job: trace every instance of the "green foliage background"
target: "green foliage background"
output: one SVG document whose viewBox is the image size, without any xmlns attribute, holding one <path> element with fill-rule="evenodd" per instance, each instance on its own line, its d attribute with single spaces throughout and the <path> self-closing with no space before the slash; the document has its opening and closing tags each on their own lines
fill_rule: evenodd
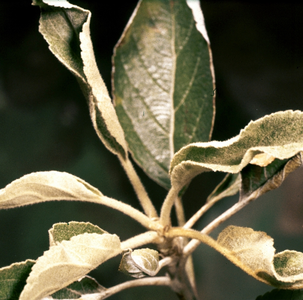
<svg viewBox="0 0 303 300">
<path fill-rule="evenodd" d="M 31 6 L 31 0 L 18 5 L 5 2 L 0 2 L 0 141 L 0 188 L 23 175 L 34 171 L 53 170 L 66 171 L 82 178 L 99 189 L 105 194 L 138 207 L 136 197 L 116 157 L 105 149 L 93 130 L 85 101 L 76 81 L 48 50 L 47 45 L 38 31 L 39 8 Z M 291 3 L 267 4 L 220 2 L 201 1 L 202 6 L 212 47 L 217 85 L 217 111 L 213 139 L 224 140 L 237 134 L 249 121 L 278 110 L 295 109 L 303 110 L 302 94 L 303 64 L 302 50 L 303 22 L 303 5 Z M 35 259 L 48 249 L 48 238 L 47 231 L 55 222 L 80 221 L 89 221 L 112 233 L 117 233 L 123 239 L 140 232 L 141 228 L 134 221 L 108 208 L 86 203 L 47 203 L 0 212 L 0 267 L 29 258 Z M 229 220 L 224 226 L 231 224 L 250 227 L 267 232 L 274 240 L 278 252 L 287 248 L 302 251 L 302 214 L 303 206 L 302 171 L 298 170 L 279 189 L 264 196 Z M 230 299 L 254 299 L 271 288 L 251 278 L 207 246 L 200 246 L 195 254 L 197 278 L 201 298 L 221 300 L 228 294 Z M 114 2 L 107 2 L 104 8 L 99 2 L 91 1 L 72 1 L 93 13 L 91 28 L 96 57 L 102 76 L 110 89 L 111 56 L 113 48 L 136 5 L 136 1 Z M 188 205 L 186 212 L 190 217 L 224 175 L 206 173 L 195 179 L 184 198 Z M 124 275 L 117 272 L 118 258 L 105 263 L 93 274 L 106 288 L 124 279 Z M 140 298 L 144 291 L 144 299 L 153 299 L 156 292 L 158 300 L 176 297 L 167 289 L 158 288 L 139 288 L 116 295 L 112 299 Z M 159 206 L 166 192 L 139 171 L 151 197 Z M 205 217 L 202 223 L 206 223 L 235 202 L 235 197 L 217 204 Z M 154 289 L 153 293 L 145 293 Z"/>
</svg>

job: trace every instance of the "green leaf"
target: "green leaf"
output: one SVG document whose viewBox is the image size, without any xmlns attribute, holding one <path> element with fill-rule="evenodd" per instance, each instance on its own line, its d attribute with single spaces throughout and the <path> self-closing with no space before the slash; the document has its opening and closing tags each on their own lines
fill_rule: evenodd
<svg viewBox="0 0 303 300">
<path fill-rule="evenodd" d="M 264 156 L 267 156 L 282 160 L 291 158 L 303 150 L 303 113 L 299 111 L 292 111 L 287 111 L 274 113 L 252 122 L 241 131 L 239 135 L 229 140 L 223 142 L 213 141 L 206 143 L 194 143 L 184 147 L 180 151 L 176 153 L 171 163 L 170 172 L 172 184 L 178 189 L 189 183 L 194 176 L 206 171 L 219 171 L 233 174 L 238 173 L 253 160 L 256 155 L 258 157 L 252 162 L 261 165 L 266 165 L 263 160 Z"/>
<path fill-rule="evenodd" d="M 107 289 L 102 286 L 94 279 L 88 276 L 84 276 L 84 277 L 80 279 L 63 289 L 55 293 L 51 296 L 53 300 L 68 299 L 78 299 L 82 296 L 84 295 L 88 295 L 90 300 L 94 300 L 93 296 L 90 294 L 98 294 L 105 291 Z M 96 295 L 96 299 L 100 299 L 100 296 Z"/>
<path fill-rule="evenodd" d="M 141 0 L 138 5 L 114 51 L 113 91 L 117 114 L 124 130 L 129 147 L 135 160 L 152 179 L 166 188 L 170 187 L 168 172 L 170 162 L 175 152 L 189 143 L 197 141 L 208 141 L 211 135 L 214 117 L 213 80 L 211 56 L 209 46 L 196 28 L 192 12 L 184 0 L 165 1 L 157 0 Z M 193 9 L 202 16 L 200 6 L 194 5 Z"/>
<path fill-rule="evenodd" d="M 63 65 L 75 75 L 88 101 L 89 105 L 90 113 L 93 125 L 100 139 L 109 150 L 123 158 L 126 159 L 127 155 L 127 147 L 123 130 L 119 122 L 106 87 L 100 75 L 95 59 L 89 30 L 91 15 L 90 11 L 81 8 L 71 4 L 66 1 L 34 0 L 33 4 L 37 5 L 41 7 L 41 13 L 39 30 L 49 45 L 51 51 Z"/>
<path fill-rule="evenodd" d="M 35 260 L 27 260 L 23 262 L 15 263 L 11 265 L 0 269 L 0 300 L 12 300 L 19 299 L 20 294 L 22 291 L 26 283 L 26 280 L 30 273 L 33 265 L 35 264 Z"/>
<path fill-rule="evenodd" d="M 51 246 L 49 250 L 43 253 L 45 254 L 38 258 L 27 280 L 27 284 L 21 294 L 20 300 L 39 300 L 58 291 L 74 282 L 107 260 L 121 253 L 120 241 L 117 235 L 106 234 L 86 233 L 72 237 L 69 241 L 57 242 L 55 246 Z"/>
<path fill-rule="evenodd" d="M 222 181 L 214 190 L 208 197 L 206 202 L 212 202 L 214 203 L 226 197 L 235 195 L 239 190 L 241 187 L 241 178 L 240 174 L 227 174 Z"/>
<path fill-rule="evenodd" d="M 276 159 L 266 167 L 262 167 L 255 165 L 248 164 L 241 172 L 242 178 L 241 196 L 241 200 L 247 199 L 248 197 L 252 200 L 258 197 L 271 190 L 278 188 L 289 174 L 294 171 L 299 167 L 302 166 L 302 152 L 299 152 L 297 155 L 290 159 L 280 160 Z"/>
<path fill-rule="evenodd" d="M 99 203 L 102 195 L 98 190 L 83 180 L 73 175 L 64 172 L 52 171 L 46 172 L 37 172 L 26 175 L 12 182 L 4 188 L 0 190 L 0 209 L 4 209 L 11 208 L 48 201 L 61 200 L 82 201 L 86 201 Z"/>
<path fill-rule="evenodd" d="M 119 270 L 132 277 L 137 278 L 141 278 L 147 275 L 151 276 L 155 276 L 157 273 L 159 265 L 159 255 L 158 251 L 148 248 L 143 249 L 129 250 L 124 253 L 119 266 Z"/>
<path fill-rule="evenodd" d="M 266 294 L 257 297 L 256 300 L 303 300 L 303 292 L 300 290 L 287 290 L 275 289 L 271 291 L 266 293 Z"/>
<path fill-rule="evenodd" d="M 282 252 L 275 254 L 275 249 L 273 246 L 273 239 L 263 232 L 254 230 L 249 228 L 233 226 L 229 226 L 221 232 L 217 239 L 217 243 L 224 249 L 217 248 L 217 250 L 250 275 L 261 281 L 273 286 L 280 288 L 293 289 L 303 288 L 303 253 L 295 251 L 286 250 Z"/>
<path fill-rule="evenodd" d="M 99 227 L 88 222 L 79 222 L 71 221 L 73 222 L 65 223 L 55 223 L 49 231 L 49 235 L 50 245 L 51 246 L 55 245 L 58 241 L 59 243 L 65 240 L 69 240 L 74 236 L 85 233 L 95 233 L 99 234 L 108 233 Z"/>
</svg>

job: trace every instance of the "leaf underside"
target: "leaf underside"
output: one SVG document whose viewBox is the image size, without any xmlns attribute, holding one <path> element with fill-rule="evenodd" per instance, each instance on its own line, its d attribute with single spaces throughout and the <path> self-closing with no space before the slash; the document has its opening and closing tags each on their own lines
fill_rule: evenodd
<svg viewBox="0 0 303 300">
<path fill-rule="evenodd" d="M 219 253 L 220 252 L 238 266 L 250 275 L 263 282 L 278 288 L 289 289 L 298 289 L 303 288 L 303 253 L 291 250 L 286 250 L 275 254 L 275 249 L 273 246 L 273 239 L 263 232 L 254 230 L 250 228 L 234 226 L 229 226 L 221 232 L 217 239 L 217 243 L 224 249 L 218 248 Z"/>
<path fill-rule="evenodd" d="M 196 28 L 192 12 L 184 0 L 176 1 L 142 0 L 138 5 L 114 51 L 113 88 L 114 100 L 118 116 L 125 133 L 129 148 L 135 160 L 151 178 L 166 188 L 170 187 L 168 172 L 171 159 L 175 152 L 188 143 L 199 141 L 208 141 L 211 135 L 214 115 L 213 84 L 209 51 L 209 46 L 200 33 Z"/>
<path fill-rule="evenodd" d="M 20 300 L 39 300 L 60 290 L 71 284 L 88 273 L 107 260 L 121 253 L 120 240 L 116 235 L 107 234 L 85 233 L 73 237 L 68 241 L 65 240 L 53 246 L 51 246 L 49 250 L 44 252 L 44 255 L 38 258 L 27 280 L 27 283 L 20 296 Z"/>
<path fill-rule="evenodd" d="M 37 172 L 26 175 L 10 183 L 4 188 L 0 190 L 0 209 L 5 209 L 17 207 L 49 201 L 61 200 L 98 202 L 102 196 L 101 192 L 83 180 L 75 176 L 68 173 L 55 171 L 44 172 Z"/>
<path fill-rule="evenodd" d="M 41 13 L 39 30 L 49 45 L 49 49 L 55 56 L 77 79 L 84 94 L 88 101 L 90 113 L 93 125 L 97 134 L 106 147 L 115 154 L 126 159 L 128 150 L 122 129 L 113 106 L 106 87 L 101 77 L 96 63 L 89 30 L 91 16 L 91 12 L 75 5 L 70 4 L 66 1 L 48 1 L 36 0 L 32 3 L 41 7 Z"/>
<path fill-rule="evenodd" d="M 194 177 L 202 172 L 209 171 L 217 171 L 235 174 L 241 172 L 256 156 L 264 153 L 274 158 L 274 161 L 263 167 L 262 172 L 269 172 L 271 177 L 277 172 L 281 170 L 282 165 L 297 154 L 303 150 L 303 113 L 299 111 L 290 111 L 279 112 L 269 115 L 255 121 L 251 122 L 241 131 L 239 135 L 229 140 L 222 142 L 213 141 L 206 143 L 194 143 L 184 147 L 174 156 L 171 164 L 170 171 L 172 183 L 177 189 L 181 189 L 185 185 Z M 243 187 L 245 192 L 247 187 Z M 293 164 L 292 169 L 296 168 Z"/>
<path fill-rule="evenodd" d="M 93 298 L 92 294 L 97 294 L 102 292 L 106 290 L 106 288 L 105 288 L 99 284 L 96 280 L 88 276 L 86 276 L 76 281 L 67 287 L 51 295 L 52 299 L 56 300 L 65 299 L 78 299 L 82 296 L 87 295 L 91 298 L 88 298 L 92 300 L 101 298 L 96 295 L 96 298 Z"/>
</svg>

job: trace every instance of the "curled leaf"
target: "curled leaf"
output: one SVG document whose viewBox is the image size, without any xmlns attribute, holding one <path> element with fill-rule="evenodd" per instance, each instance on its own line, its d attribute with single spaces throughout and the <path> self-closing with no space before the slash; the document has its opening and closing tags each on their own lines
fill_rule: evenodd
<svg viewBox="0 0 303 300">
<path fill-rule="evenodd" d="M 276 159 L 266 167 L 262 167 L 250 164 L 245 167 L 241 172 L 242 181 L 240 197 L 240 201 L 247 199 L 253 200 L 271 190 L 278 188 L 283 182 L 290 173 L 294 171 L 302 165 L 303 161 L 302 156 L 302 152 L 300 152 L 290 159 L 286 159 L 282 160 Z"/>
<path fill-rule="evenodd" d="M 0 190 L 0 209 L 4 209 L 17 207 L 48 201 L 62 200 L 79 201 L 99 202 L 99 200 L 102 195 L 100 191 L 81 179 L 68 173 L 55 171 L 50 171 L 46 172 L 37 172 L 26 175 L 16 180 L 9 184 L 4 188 Z"/>
<path fill-rule="evenodd" d="M 275 157 L 269 154 L 265 153 L 261 153 L 256 155 L 255 155 L 253 159 L 250 161 L 250 165 L 251 164 L 257 165 L 261 167 L 265 167 L 275 160 Z"/>
<path fill-rule="evenodd" d="M 48 251 L 44 252 L 44 255 L 38 258 L 27 280 L 27 284 L 21 294 L 20 300 L 39 300 L 58 291 L 79 279 L 101 264 L 105 261 L 121 253 L 120 242 L 119 238 L 115 235 L 107 234 L 86 233 L 72 237 L 69 241 L 63 241 L 51 247 Z"/>
<path fill-rule="evenodd" d="M 208 197 L 206 202 L 212 202 L 214 203 L 226 197 L 235 195 L 240 190 L 241 186 L 241 178 L 240 174 L 227 174 L 224 178 L 220 183 Z"/>
<path fill-rule="evenodd" d="M 69 3 L 66 1 L 34 0 L 32 3 L 41 7 L 41 13 L 39 30 L 49 45 L 49 49 L 64 66 L 76 76 L 82 90 L 88 101 L 92 122 L 97 134 L 106 147 L 113 153 L 126 159 L 127 155 L 127 147 L 123 130 L 119 122 L 108 92 L 104 82 L 100 75 L 95 59 L 93 48 L 90 36 L 90 28 L 91 12 L 80 7 Z"/>
<path fill-rule="evenodd" d="M 296 289 L 303 288 L 303 253 L 296 251 L 287 250 L 275 254 L 275 249 L 273 246 L 273 239 L 263 232 L 254 230 L 249 228 L 233 226 L 229 226 L 220 233 L 217 239 L 219 246 L 218 251 L 224 255 L 234 263 L 250 275 L 263 282 L 276 287 L 286 289 Z"/>
<path fill-rule="evenodd" d="M 288 111 L 273 113 L 255 121 L 251 122 L 241 131 L 239 135 L 229 140 L 223 142 L 213 141 L 206 143 L 194 143 L 184 147 L 174 155 L 171 163 L 170 170 L 172 185 L 179 190 L 185 185 L 189 183 L 191 179 L 202 172 L 211 171 L 217 171 L 236 174 L 238 173 L 253 160 L 256 155 L 265 154 L 276 159 L 282 160 L 291 158 L 303 150 L 303 113 L 300 111 L 292 111 Z"/>
<path fill-rule="evenodd" d="M 119 266 L 119 270 L 135 278 L 141 278 L 147 275 L 151 276 L 155 276 L 157 272 L 159 265 L 159 253 L 155 250 L 146 248 L 146 249 L 129 250 L 124 253 Z"/>
</svg>

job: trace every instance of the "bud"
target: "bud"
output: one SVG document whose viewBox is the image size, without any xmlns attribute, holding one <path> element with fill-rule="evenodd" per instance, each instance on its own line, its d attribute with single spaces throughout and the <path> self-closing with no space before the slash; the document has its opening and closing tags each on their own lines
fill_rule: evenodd
<svg viewBox="0 0 303 300">
<path fill-rule="evenodd" d="M 138 249 L 133 251 L 130 249 L 126 251 L 123 255 L 119 266 L 119 270 L 126 274 L 131 276 L 135 278 L 141 278 L 147 275 L 151 276 L 155 276 L 157 273 L 159 265 L 159 255 L 157 251 L 152 249 L 144 248 L 146 249 Z"/>
</svg>

